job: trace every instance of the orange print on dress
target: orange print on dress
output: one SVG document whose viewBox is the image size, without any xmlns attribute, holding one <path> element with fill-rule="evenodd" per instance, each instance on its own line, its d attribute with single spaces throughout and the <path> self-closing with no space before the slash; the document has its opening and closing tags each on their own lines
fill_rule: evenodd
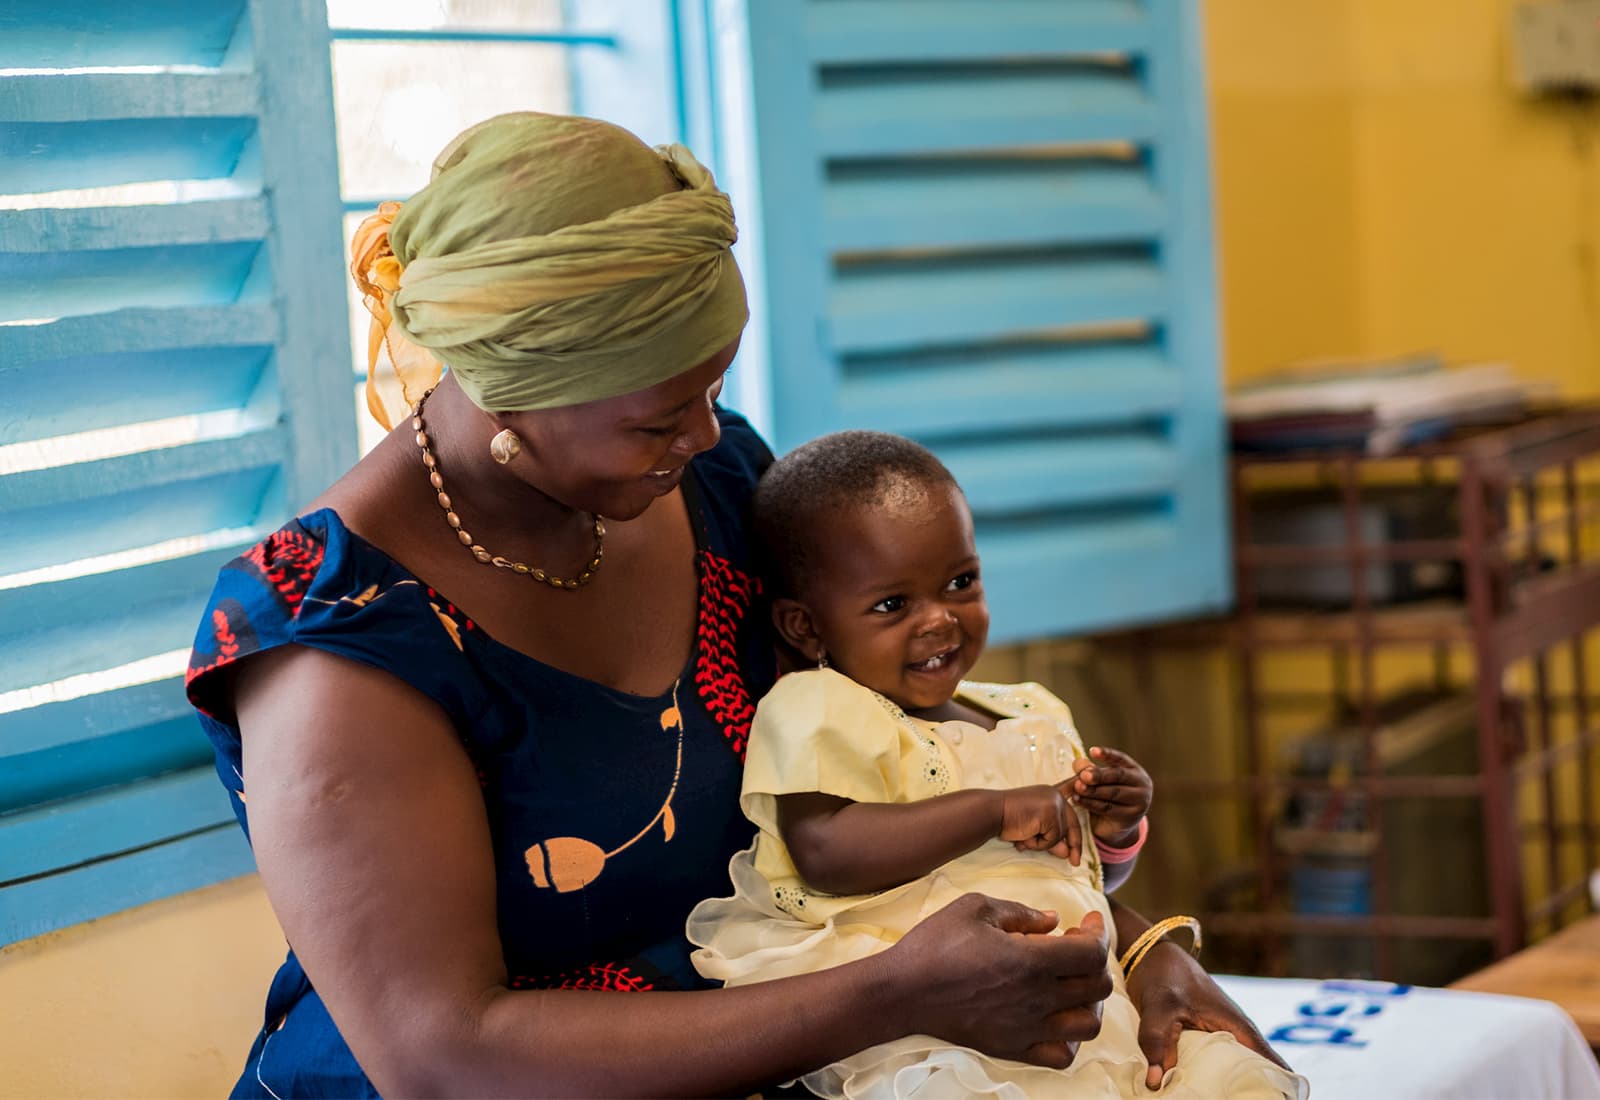
<svg viewBox="0 0 1600 1100">
<path fill-rule="evenodd" d="M 681 776 L 684 732 L 682 715 L 677 702 L 678 683 L 672 688 L 672 703 L 660 716 L 661 730 L 677 730 L 677 746 L 674 776 L 665 799 L 659 810 L 641 830 L 626 842 L 609 852 L 589 840 L 570 836 L 552 838 L 535 844 L 525 850 L 525 860 L 534 884 L 541 889 L 554 888 L 559 894 L 580 890 L 599 877 L 607 860 L 623 852 L 645 837 L 660 822 L 662 826 L 664 842 L 671 842 L 677 825 L 671 806 Z"/>
</svg>

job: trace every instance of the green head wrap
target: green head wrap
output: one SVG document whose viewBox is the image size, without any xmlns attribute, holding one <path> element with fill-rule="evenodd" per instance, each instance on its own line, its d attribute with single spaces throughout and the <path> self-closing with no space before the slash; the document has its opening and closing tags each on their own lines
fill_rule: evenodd
<svg viewBox="0 0 1600 1100">
<path fill-rule="evenodd" d="M 749 317 L 742 279 L 730 249 L 737 235 L 729 198 L 716 188 L 710 172 L 679 144 L 652 149 L 626 130 L 598 120 L 527 112 L 497 116 L 462 133 L 438 156 L 431 181 L 395 214 L 387 240 L 402 271 L 390 303 L 395 329 L 445 362 L 468 397 L 486 411 L 517 411 L 573 405 L 636 391 L 681 373 L 710 358 L 739 335 Z"/>
</svg>

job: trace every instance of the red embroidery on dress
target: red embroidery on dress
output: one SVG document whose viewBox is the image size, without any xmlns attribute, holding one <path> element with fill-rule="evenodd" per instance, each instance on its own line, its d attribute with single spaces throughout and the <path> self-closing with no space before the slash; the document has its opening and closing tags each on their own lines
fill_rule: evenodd
<svg viewBox="0 0 1600 1100">
<path fill-rule="evenodd" d="M 325 546 L 300 530 L 285 528 L 277 531 L 239 557 L 238 561 L 248 563 L 268 583 L 284 602 L 292 617 L 296 616 L 324 558 Z M 198 648 L 192 653 L 190 665 L 185 674 L 186 687 L 205 674 L 230 664 L 241 656 L 241 643 L 229 612 L 239 615 L 241 624 L 248 630 L 249 624 L 242 609 L 230 600 L 212 609 L 211 618 L 216 657 L 208 663 L 198 663 L 202 656 Z"/>
<path fill-rule="evenodd" d="M 631 992 L 654 990 L 654 984 L 641 975 L 633 973 L 626 965 L 612 964 L 592 964 L 569 971 L 542 976 L 514 975 L 509 983 L 512 990 L 531 989 L 597 990 Z"/>
<path fill-rule="evenodd" d="M 219 662 L 227 662 L 237 657 L 239 649 L 238 637 L 232 630 L 226 614 L 221 608 L 214 608 L 212 612 L 213 630 L 218 649 Z"/>
<path fill-rule="evenodd" d="M 738 650 L 738 629 L 761 585 L 717 555 L 705 550 L 701 555 L 701 582 L 695 683 L 700 697 L 742 763 L 755 709 L 740 669 Z"/>
<path fill-rule="evenodd" d="M 242 555 L 242 559 L 254 565 L 282 598 L 292 615 L 296 613 L 323 560 L 324 546 L 301 531 L 284 528 L 276 532 Z"/>
</svg>

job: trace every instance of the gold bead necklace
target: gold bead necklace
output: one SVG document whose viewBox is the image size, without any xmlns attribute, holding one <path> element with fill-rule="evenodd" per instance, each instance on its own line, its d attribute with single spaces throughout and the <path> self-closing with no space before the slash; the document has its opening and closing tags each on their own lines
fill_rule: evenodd
<svg viewBox="0 0 1600 1100">
<path fill-rule="evenodd" d="M 601 567 L 603 556 L 604 523 L 597 514 L 591 514 L 595 540 L 592 558 L 577 578 L 563 579 L 538 568 L 494 554 L 475 542 L 454 510 L 432 452 L 422 417 L 424 404 L 432 392 L 431 388 L 419 400 L 413 410 L 412 425 L 423 463 L 428 470 L 430 483 L 437 495 L 437 501 L 458 540 L 480 563 L 511 571 L 557 589 L 574 590 L 588 584 Z"/>
</svg>

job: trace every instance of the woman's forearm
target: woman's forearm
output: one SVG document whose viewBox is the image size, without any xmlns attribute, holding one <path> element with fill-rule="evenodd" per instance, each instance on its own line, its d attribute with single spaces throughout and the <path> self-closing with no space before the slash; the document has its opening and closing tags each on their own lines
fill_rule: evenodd
<svg viewBox="0 0 1600 1100">
<path fill-rule="evenodd" d="M 418 1021 L 420 1031 L 431 1038 L 414 1053 L 391 1051 L 386 1084 L 405 1095 L 697 1096 L 746 1094 L 762 1086 L 789 1079 L 906 1032 L 910 1007 L 896 1002 L 893 990 L 903 985 L 882 972 L 886 960 L 877 956 L 821 972 L 731 989 L 691 992 L 512 991 L 500 988 L 486 995 L 478 1013 L 445 1024 L 447 1039 L 440 1042 L 440 1021 Z"/>
<path fill-rule="evenodd" d="M 1108 898 L 1117 934 L 1117 944 L 1114 957 L 1120 958 L 1143 932 L 1152 926 L 1152 922 L 1124 904 L 1113 898 Z M 1147 958 L 1173 953 L 1192 964 L 1190 953 L 1183 945 L 1169 939 L 1156 944 Z M 1210 983 L 1202 967 L 1195 965 L 1204 982 Z"/>
<path fill-rule="evenodd" d="M 891 888 L 916 879 L 965 854 L 998 835 L 1002 821 L 1003 791 L 966 790 L 908 803 L 859 803 L 824 795 L 786 795 L 779 798 L 779 818 L 786 845 L 803 879 L 816 890 L 839 895 L 861 894 Z"/>
</svg>

